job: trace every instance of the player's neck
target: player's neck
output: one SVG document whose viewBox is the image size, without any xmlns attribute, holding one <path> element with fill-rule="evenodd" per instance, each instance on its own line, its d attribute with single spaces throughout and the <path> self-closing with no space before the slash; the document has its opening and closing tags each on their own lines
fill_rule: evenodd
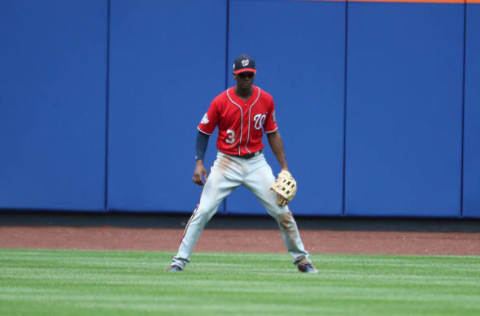
<svg viewBox="0 0 480 316">
<path fill-rule="evenodd" d="M 241 88 L 237 86 L 235 86 L 235 92 L 238 97 L 244 100 L 248 100 L 253 93 L 253 87 L 244 88 L 244 89 Z"/>
</svg>

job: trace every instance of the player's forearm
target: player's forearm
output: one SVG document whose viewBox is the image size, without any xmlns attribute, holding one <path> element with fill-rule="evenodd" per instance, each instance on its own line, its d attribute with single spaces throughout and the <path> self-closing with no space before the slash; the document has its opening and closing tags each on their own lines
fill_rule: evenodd
<svg viewBox="0 0 480 316">
<path fill-rule="evenodd" d="M 286 156 L 284 148 L 283 141 L 280 135 L 280 133 L 278 130 L 275 132 L 267 134 L 267 136 L 268 140 L 273 152 L 277 159 L 282 169 L 288 170 L 288 164 L 287 166 Z"/>
<path fill-rule="evenodd" d="M 195 159 L 196 161 L 200 161 L 203 163 L 204 158 L 207 146 L 208 145 L 209 135 L 205 134 L 199 131 L 197 136 L 196 143 L 196 152 Z"/>
</svg>

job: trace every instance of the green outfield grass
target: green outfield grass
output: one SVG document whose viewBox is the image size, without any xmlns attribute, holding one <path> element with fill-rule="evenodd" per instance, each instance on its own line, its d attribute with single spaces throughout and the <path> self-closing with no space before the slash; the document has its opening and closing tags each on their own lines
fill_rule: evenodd
<svg viewBox="0 0 480 316">
<path fill-rule="evenodd" d="M 305 275 L 296 271 L 287 254 L 195 253 L 186 271 L 179 273 L 164 272 L 173 253 L 162 252 L 27 250 L 0 250 L 0 315 L 389 315 L 480 315 L 480 257 L 371 256 L 349 255 L 312 255 L 319 272 L 317 275 Z"/>
</svg>

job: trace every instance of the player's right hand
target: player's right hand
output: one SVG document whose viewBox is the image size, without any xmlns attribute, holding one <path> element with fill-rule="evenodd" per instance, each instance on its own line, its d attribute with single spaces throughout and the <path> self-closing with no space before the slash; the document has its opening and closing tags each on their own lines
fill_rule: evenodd
<svg viewBox="0 0 480 316">
<path fill-rule="evenodd" d="M 196 163 L 192 180 L 193 180 L 193 183 L 198 185 L 203 186 L 205 183 L 207 176 L 208 178 L 207 172 L 205 168 L 202 160 L 197 160 Z"/>
</svg>

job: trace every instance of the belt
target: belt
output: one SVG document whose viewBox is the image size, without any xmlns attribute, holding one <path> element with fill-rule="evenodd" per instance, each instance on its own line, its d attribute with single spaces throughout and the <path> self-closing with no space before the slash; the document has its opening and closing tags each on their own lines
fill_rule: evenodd
<svg viewBox="0 0 480 316">
<path fill-rule="evenodd" d="M 244 159 L 249 159 L 259 155 L 262 153 L 262 150 L 261 150 L 257 151 L 257 152 L 244 155 L 240 156 L 234 156 L 236 157 Z"/>
</svg>

